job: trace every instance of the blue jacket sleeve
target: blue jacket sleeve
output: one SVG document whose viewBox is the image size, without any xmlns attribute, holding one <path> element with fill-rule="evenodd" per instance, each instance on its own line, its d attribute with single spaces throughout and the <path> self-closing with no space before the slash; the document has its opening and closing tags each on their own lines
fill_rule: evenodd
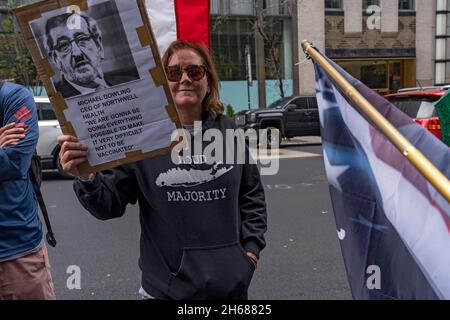
<svg viewBox="0 0 450 320">
<path fill-rule="evenodd" d="M 29 90 L 22 86 L 10 83 L 5 83 L 1 90 L 0 99 L 0 105 L 3 109 L 3 123 L 0 123 L 1 127 L 13 122 L 23 124 L 26 130 L 25 136 L 17 145 L 0 148 L 0 182 L 3 181 L 17 179 L 23 179 L 27 177 L 28 172 L 33 154 L 37 144 L 39 133 L 37 112 L 33 96 Z"/>
</svg>

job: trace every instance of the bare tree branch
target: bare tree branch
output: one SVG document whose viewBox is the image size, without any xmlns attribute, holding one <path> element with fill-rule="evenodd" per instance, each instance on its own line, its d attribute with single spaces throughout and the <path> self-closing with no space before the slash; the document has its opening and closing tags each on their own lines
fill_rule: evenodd
<svg viewBox="0 0 450 320">
<path fill-rule="evenodd" d="M 264 43 L 264 46 L 268 52 L 264 62 L 269 73 L 276 80 L 276 84 L 280 97 L 285 98 L 283 67 L 282 62 L 282 36 L 276 32 L 275 27 L 280 23 L 280 15 L 285 15 L 292 16 L 293 12 L 293 5 L 295 0 L 280 0 L 266 1 L 266 8 L 263 7 L 263 2 L 258 0 L 240 0 L 239 4 L 246 4 L 253 3 L 254 11 L 254 18 L 249 18 L 247 22 L 255 35 L 259 35 Z M 216 16 L 211 26 L 213 32 L 218 31 L 221 25 L 230 18 L 230 14 Z M 300 3 L 304 0 L 297 0 Z"/>
<path fill-rule="evenodd" d="M 254 31 L 261 35 L 261 36 L 264 41 L 264 46 L 269 49 L 269 57 L 265 60 L 271 71 L 272 75 L 276 78 L 279 92 L 281 98 L 285 97 L 283 78 L 283 70 L 280 57 L 281 53 L 278 49 L 282 44 L 282 40 L 280 36 L 271 30 L 276 22 L 276 17 L 283 8 L 287 8 L 288 14 L 292 15 L 292 5 L 294 0 L 281 0 L 277 2 L 269 1 L 269 6 L 265 8 L 260 8 L 258 0 L 253 0 L 255 11 L 255 16 L 256 18 L 253 24 Z M 275 15 L 271 14 L 277 7 L 279 11 Z"/>
</svg>

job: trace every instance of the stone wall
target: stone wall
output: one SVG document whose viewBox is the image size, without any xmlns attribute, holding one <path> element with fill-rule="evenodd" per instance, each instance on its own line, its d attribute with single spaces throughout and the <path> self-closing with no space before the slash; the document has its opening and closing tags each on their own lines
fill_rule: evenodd
<svg viewBox="0 0 450 320">
<path fill-rule="evenodd" d="M 327 15 L 325 19 L 325 45 L 327 50 L 327 54 L 332 58 L 354 57 L 375 56 L 414 56 L 416 44 L 416 16 L 399 16 L 398 33 L 386 33 L 379 30 L 370 30 L 367 26 L 368 15 L 363 17 L 363 31 L 359 33 L 344 33 L 344 15 Z"/>
</svg>

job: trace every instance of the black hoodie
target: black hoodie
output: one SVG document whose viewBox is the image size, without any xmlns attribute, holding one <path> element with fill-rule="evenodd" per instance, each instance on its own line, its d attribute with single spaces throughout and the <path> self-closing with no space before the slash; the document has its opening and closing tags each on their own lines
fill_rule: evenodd
<svg viewBox="0 0 450 320">
<path fill-rule="evenodd" d="M 192 157 L 195 164 L 173 164 L 170 153 L 126 165 L 97 174 L 94 182 L 75 181 L 74 188 L 80 202 L 90 213 L 99 219 L 105 220 L 120 217 L 124 214 L 128 204 L 139 202 L 140 210 L 141 233 L 139 265 L 142 271 L 142 286 L 147 293 L 159 299 L 245 299 L 255 267 L 251 259 L 246 255 L 246 250 L 258 255 L 265 246 L 264 234 L 267 228 L 267 218 L 264 191 L 257 166 L 253 164 L 212 164 L 198 163 L 202 156 Z M 220 116 L 215 119 L 208 114 L 203 124 L 203 131 L 213 128 L 221 131 L 225 137 L 225 129 L 235 129 L 234 123 L 224 116 Z"/>
</svg>

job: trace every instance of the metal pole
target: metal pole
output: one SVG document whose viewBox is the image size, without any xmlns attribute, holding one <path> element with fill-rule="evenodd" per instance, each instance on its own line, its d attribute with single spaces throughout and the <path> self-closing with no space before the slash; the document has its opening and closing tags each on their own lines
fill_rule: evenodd
<svg viewBox="0 0 450 320">
<path fill-rule="evenodd" d="M 251 107 L 250 87 L 251 85 L 252 87 L 252 81 L 253 81 L 252 77 L 251 58 L 250 47 L 251 46 L 247 45 L 245 47 L 245 58 L 246 72 L 247 84 L 248 104 L 248 108 L 250 111 Z"/>
<path fill-rule="evenodd" d="M 251 110 L 251 106 L 250 91 L 250 87 L 248 82 L 247 81 L 247 86 L 248 102 L 248 109 Z"/>
<path fill-rule="evenodd" d="M 450 182 L 445 175 L 441 172 L 418 150 L 387 120 L 372 106 L 370 102 L 366 99 L 315 49 L 312 46 L 308 41 L 304 40 L 302 43 L 303 50 L 308 55 L 331 77 L 336 84 L 344 93 L 360 110 L 389 140 L 407 159 L 442 195 L 450 203 Z"/>
</svg>

